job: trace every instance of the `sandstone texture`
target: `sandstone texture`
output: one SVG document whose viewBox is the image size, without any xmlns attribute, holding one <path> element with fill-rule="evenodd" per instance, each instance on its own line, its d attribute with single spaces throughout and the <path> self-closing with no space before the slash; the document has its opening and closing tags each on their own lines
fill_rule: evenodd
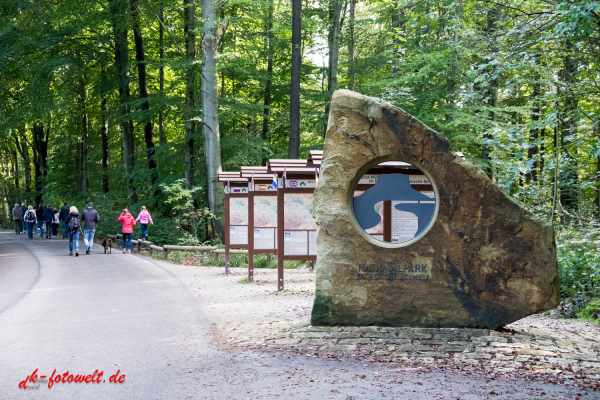
<svg viewBox="0 0 600 400">
<path fill-rule="evenodd" d="M 345 90 L 338 90 L 333 95 L 318 188 L 314 196 L 314 214 L 318 225 L 315 299 L 311 319 L 313 325 L 383 326 L 497 328 L 532 314 L 553 308 L 560 302 L 559 282 L 553 229 L 533 216 L 511 199 L 478 168 L 454 154 L 447 139 L 402 110 L 376 99 Z M 403 247 L 378 244 L 367 239 L 353 216 L 351 191 L 367 166 L 391 159 L 409 162 L 428 174 L 437 190 L 438 211 L 432 226 L 420 239 Z M 418 279 L 357 279 L 360 264 L 426 266 Z"/>
</svg>

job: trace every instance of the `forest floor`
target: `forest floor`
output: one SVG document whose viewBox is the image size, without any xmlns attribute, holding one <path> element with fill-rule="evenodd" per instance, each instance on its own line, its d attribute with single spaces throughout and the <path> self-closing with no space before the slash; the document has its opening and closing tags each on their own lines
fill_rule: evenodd
<svg viewBox="0 0 600 400">
<path fill-rule="evenodd" d="M 233 267 L 230 276 L 224 275 L 224 267 L 202 267 L 161 263 L 189 287 L 213 322 L 213 333 L 224 347 L 232 351 L 247 350 L 258 350 L 265 353 L 290 353 L 337 362 L 349 362 L 374 364 L 399 373 L 414 371 L 425 373 L 433 370 L 454 375 L 471 376 L 485 381 L 489 394 L 499 394 L 494 389 L 495 382 L 522 381 L 532 383 L 551 383 L 572 388 L 576 397 L 586 393 L 600 396 L 600 327 L 586 321 L 557 319 L 542 315 L 533 315 L 506 326 L 501 332 L 484 329 L 443 329 L 364 327 L 312 327 L 309 322 L 314 294 L 315 275 L 306 268 L 285 270 L 285 291 L 276 291 L 277 270 L 273 269 L 255 269 L 255 282 L 246 284 L 247 269 Z M 413 380 L 419 377 L 412 374 Z M 448 383 L 452 382 L 448 374 Z"/>
</svg>

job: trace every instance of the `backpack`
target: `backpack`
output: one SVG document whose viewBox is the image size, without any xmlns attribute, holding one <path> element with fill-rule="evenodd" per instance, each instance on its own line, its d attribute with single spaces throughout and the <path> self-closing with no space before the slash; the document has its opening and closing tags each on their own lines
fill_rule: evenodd
<svg viewBox="0 0 600 400">
<path fill-rule="evenodd" d="M 75 231 L 79 230 L 80 224 L 79 218 L 77 217 L 72 216 L 70 221 L 69 222 L 69 228 L 72 232 Z"/>
<path fill-rule="evenodd" d="M 28 210 L 26 213 L 24 218 L 26 222 L 35 222 L 35 215 L 32 210 Z"/>
<path fill-rule="evenodd" d="M 52 223 L 54 224 L 58 224 L 59 222 L 59 214 L 57 213 L 55 213 L 53 217 Z"/>
</svg>

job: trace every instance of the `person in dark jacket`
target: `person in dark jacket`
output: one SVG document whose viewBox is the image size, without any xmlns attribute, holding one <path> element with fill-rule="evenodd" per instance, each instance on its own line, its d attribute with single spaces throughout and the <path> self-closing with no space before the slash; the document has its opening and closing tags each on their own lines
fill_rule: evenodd
<svg viewBox="0 0 600 400">
<path fill-rule="evenodd" d="M 92 252 L 93 241 L 96 227 L 96 223 L 99 222 L 99 215 L 97 211 L 93 207 L 93 203 L 89 202 L 86 209 L 82 213 L 79 220 L 83 222 L 84 242 L 86 246 L 86 254 L 91 254 Z"/>
<path fill-rule="evenodd" d="M 62 238 L 68 238 L 68 227 L 65 221 L 68 216 L 70 212 L 67 202 L 64 202 L 64 206 L 61 208 L 59 218 L 62 224 Z"/>
<path fill-rule="evenodd" d="M 25 214 L 28 210 L 25 200 L 24 202 L 23 200 L 21 208 L 22 212 L 22 217 L 21 221 L 22 221 L 21 233 L 24 233 L 27 227 L 24 218 Z"/>
<path fill-rule="evenodd" d="M 75 247 L 75 256 L 79 256 L 78 252 L 79 246 L 79 236 L 80 232 L 79 215 L 77 208 L 74 206 L 70 207 L 70 212 L 68 216 L 65 220 L 65 222 L 69 228 L 69 247 L 70 251 L 69 255 L 72 256 L 73 254 L 73 247 Z M 70 222 L 74 219 L 73 223 Z"/>
<path fill-rule="evenodd" d="M 50 204 L 48 204 L 47 208 L 44 210 L 43 215 L 43 219 L 45 226 L 46 236 L 47 240 L 52 238 L 52 222 L 54 218 L 54 213 L 52 208 Z"/>
<path fill-rule="evenodd" d="M 13 220 L 14 224 L 15 234 L 20 234 L 21 232 L 21 224 L 22 212 L 21 208 L 18 203 L 15 203 L 15 205 L 12 211 Z"/>
<path fill-rule="evenodd" d="M 42 237 L 44 225 L 43 218 L 44 208 L 41 202 L 35 210 L 36 216 L 36 224 L 38 235 L 38 237 Z"/>
</svg>

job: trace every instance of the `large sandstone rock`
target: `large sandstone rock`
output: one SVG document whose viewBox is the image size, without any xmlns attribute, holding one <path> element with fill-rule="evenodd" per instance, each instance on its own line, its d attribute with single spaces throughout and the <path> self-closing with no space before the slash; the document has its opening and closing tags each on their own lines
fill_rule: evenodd
<svg viewBox="0 0 600 400">
<path fill-rule="evenodd" d="M 553 308 L 560 302 L 560 296 L 554 233 L 551 227 L 539 221 L 513 201 L 478 168 L 451 152 L 448 140 L 402 110 L 380 101 L 346 90 L 338 90 L 333 95 L 318 188 L 314 197 L 314 213 L 318 226 L 316 280 L 316 293 L 311 321 L 313 325 L 385 325 L 392 326 L 497 328 L 531 314 Z M 367 163 L 391 158 L 409 162 L 427 172 L 437 188 L 439 209 L 430 230 L 414 243 L 398 248 L 368 240 L 360 230 L 352 211 L 352 191 Z M 392 280 L 358 279 L 359 274 L 364 274 L 365 264 L 386 274 L 398 273 L 398 265 L 423 266 L 426 272 L 418 280 L 398 279 Z"/>
</svg>

